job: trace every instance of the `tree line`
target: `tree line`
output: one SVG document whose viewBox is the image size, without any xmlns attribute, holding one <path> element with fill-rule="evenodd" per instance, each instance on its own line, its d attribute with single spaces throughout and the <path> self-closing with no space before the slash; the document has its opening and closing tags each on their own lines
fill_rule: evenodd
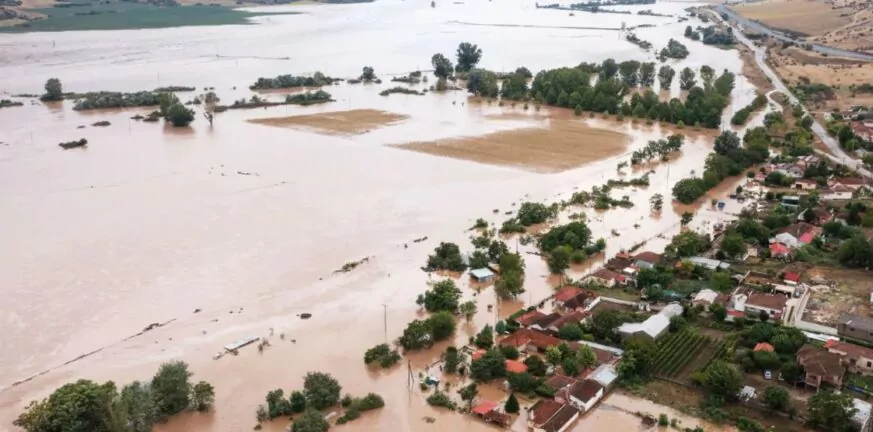
<svg viewBox="0 0 873 432">
<path fill-rule="evenodd" d="M 24 412 L 14 421 L 14 425 L 22 428 L 28 432 L 151 432 L 154 426 L 186 410 L 207 411 L 213 406 L 215 394 L 213 386 L 205 381 L 194 383 L 190 381 L 191 374 L 186 363 L 182 362 L 163 363 L 151 380 L 145 382 L 135 381 L 124 386 L 119 390 L 114 382 L 108 381 L 102 384 L 87 380 L 81 380 L 61 386 L 45 399 L 31 402 Z"/>
</svg>

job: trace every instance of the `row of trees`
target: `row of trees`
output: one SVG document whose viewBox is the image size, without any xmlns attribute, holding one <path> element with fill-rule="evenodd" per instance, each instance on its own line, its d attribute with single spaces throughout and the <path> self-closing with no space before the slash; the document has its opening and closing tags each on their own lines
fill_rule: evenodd
<svg viewBox="0 0 873 432">
<path fill-rule="evenodd" d="M 735 132 L 725 130 L 715 141 L 714 152 L 708 156 L 705 165 L 705 170 L 702 177 L 694 177 L 683 179 L 676 183 L 672 189 L 674 198 L 683 203 L 690 204 L 721 182 L 726 177 L 739 175 L 750 166 L 767 161 L 769 157 L 769 136 L 758 127 L 747 132 L 743 139 L 744 147 Z"/>
<path fill-rule="evenodd" d="M 320 72 L 316 72 L 310 76 L 279 75 L 273 78 L 268 78 L 262 77 L 249 87 L 251 90 L 268 89 L 293 88 L 300 87 L 318 87 L 331 85 L 335 82 L 340 81 L 340 79 L 329 77 Z"/>
<path fill-rule="evenodd" d="M 154 425 L 186 410 L 208 411 L 213 404 L 215 395 L 213 386 L 205 381 L 194 383 L 190 381 L 191 374 L 186 363 L 182 362 L 164 363 L 149 382 L 134 381 L 118 390 L 114 382 L 110 381 L 101 384 L 88 380 L 81 380 L 59 387 L 47 398 L 40 401 L 33 401 L 15 421 L 15 425 L 29 432 L 151 432 Z"/>
</svg>

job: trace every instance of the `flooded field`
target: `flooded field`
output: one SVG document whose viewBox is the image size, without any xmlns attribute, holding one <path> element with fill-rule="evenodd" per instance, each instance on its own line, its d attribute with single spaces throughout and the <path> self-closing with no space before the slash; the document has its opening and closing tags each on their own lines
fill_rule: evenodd
<svg viewBox="0 0 873 432">
<path fill-rule="evenodd" d="M 310 129 L 320 132 L 339 134 L 361 134 L 380 127 L 397 123 L 407 118 L 406 116 L 375 110 L 360 109 L 356 110 L 298 115 L 284 117 L 257 119 L 250 120 L 251 123 L 280 127 Z"/>
<path fill-rule="evenodd" d="M 184 359 L 199 378 L 217 386 L 216 413 L 176 418 L 161 431 L 240 431 L 255 425 L 254 411 L 269 389 L 298 389 L 307 370 L 331 372 L 353 395 L 376 390 L 384 396 L 388 407 L 343 427 L 347 430 L 491 430 L 466 416 L 441 415 L 408 389 L 405 368 L 376 373 L 365 370 L 362 353 L 374 344 L 396 338 L 417 312 L 414 301 L 430 277 L 419 269 L 439 241 L 453 241 L 470 250 L 467 230 L 479 216 L 498 226 L 522 200 L 552 202 L 620 176 L 615 168 L 630 152 L 668 133 L 660 127 L 585 118 L 579 122 L 625 140 L 619 150 L 601 151 L 603 136 L 581 135 L 574 138 L 592 150 L 551 175 L 470 158 L 451 158 L 395 148 L 401 144 L 486 136 L 530 127 L 530 120 L 507 120 L 501 116 L 523 114 L 522 108 L 467 103 L 464 93 L 378 96 L 383 86 L 339 85 L 326 88 L 337 102 L 306 107 L 290 106 L 220 112 L 211 128 L 199 112 L 190 130 L 130 120 L 153 109 L 76 112 L 69 102 L 46 105 L 36 104 L 0 110 L 0 260 L 0 323 L 0 430 L 6 430 L 30 399 L 45 396 L 62 383 L 81 377 L 122 383 L 149 377 L 163 360 Z M 164 85 L 210 86 L 225 102 L 252 96 L 247 87 L 259 77 L 322 71 L 330 76 L 355 77 L 368 65 L 382 78 L 430 68 L 429 59 L 437 51 L 452 57 L 459 41 L 477 42 L 484 52 L 480 66 L 500 71 L 524 65 L 533 71 L 608 58 L 651 60 L 652 55 L 621 39 L 616 31 L 581 30 L 570 27 L 654 24 L 636 34 L 660 47 L 684 31 L 686 23 L 650 16 L 576 13 L 537 9 L 527 1 L 428 4 L 387 0 L 365 5 L 295 7 L 306 14 L 259 18 L 263 25 L 133 31 L 20 34 L 0 37 L 0 90 L 9 94 L 40 93 L 46 78 L 60 77 L 67 91 L 142 90 Z M 662 215 L 651 219 L 647 202 L 655 192 L 669 196 L 672 183 L 701 169 L 713 137 L 690 132 L 680 155 L 652 166 L 651 187 L 616 190 L 638 204 L 633 208 L 600 212 L 582 208 L 596 236 L 608 239 L 607 256 L 648 239 L 647 249 L 663 248 L 667 241 L 658 235 L 678 233 L 680 214 L 688 209 L 699 212 L 689 228 L 703 230 L 739 211 L 733 202 L 721 213 L 705 202 L 693 207 L 666 205 Z M 477 300 L 480 312 L 471 325 L 460 324 L 456 341 L 464 341 L 480 327 L 550 294 L 554 282 L 541 258 L 527 254 L 526 293 L 515 302 L 498 302 L 489 287 L 476 296 L 463 279 L 465 298 Z M 382 111 L 407 119 L 385 125 L 370 119 L 365 133 L 263 125 L 264 119 L 329 116 L 356 110 Z M 738 71 L 743 67 L 737 53 L 688 42 L 690 57 L 672 66 Z M 253 348 L 213 361 L 223 345 L 244 336 L 269 337 L 273 345 L 261 355 Z M 754 98 L 754 88 L 739 75 L 726 118 Z M 412 368 L 421 368 L 439 355 L 436 349 L 411 356 Z M 680 13 L 686 2 L 642 6 L 660 13 Z M 58 142 L 87 138 L 88 147 L 63 151 Z M 370 257 L 351 273 L 334 274 L 344 263 Z M 152 323 L 170 323 L 125 341 Z M 726 184 L 713 193 L 725 195 L 736 185 Z M 106 119 L 108 128 L 86 126 Z M 568 275 L 580 277 L 587 269 L 577 268 Z"/>
</svg>

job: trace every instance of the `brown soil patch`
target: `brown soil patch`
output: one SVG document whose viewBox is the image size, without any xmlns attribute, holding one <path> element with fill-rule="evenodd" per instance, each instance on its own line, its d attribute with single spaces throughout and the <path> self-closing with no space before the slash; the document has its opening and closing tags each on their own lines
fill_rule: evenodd
<svg viewBox="0 0 873 432">
<path fill-rule="evenodd" d="M 742 73 L 758 90 L 764 93 L 774 89 L 773 85 L 765 74 L 758 66 L 755 60 L 754 52 L 744 45 L 742 44 L 737 44 L 736 47 L 743 62 Z"/>
<path fill-rule="evenodd" d="M 629 141 L 628 136 L 622 133 L 588 126 L 582 120 L 562 119 L 550 119 L 543 127 L 533 127 L 492 133 L 481 136 L 456 138 L 429 142 L 418 142 L 396 145 L 401 148 L 439 156 L 468 160 L 489 164 L 518 167 L 536 172 L 552 173 L 568 170 L 590 162 L 619 154 L 626 150 Z"/>
<path fill-rule="evenodd" d="M 873 311 L 869 301 L 870 294 L 873 290 L 873 280 L 867 271 L 830 268 L 812 268 L 803 275 L 812 281 L 813 290 L 803 315 L 803 320 L 831 326 L 836 326 L 843 314 L 853 314 L 863 316 L 870 316 Z M 826 287 L 817 285 L 816 282 L 825 282 Z M 816 281 L 820 277 L 823 281 Z"/>
<path fill-rule="evenodd" d="M 347 111 L 333 112 L 249 120 L 253 123 L 277 127 L 300 128 L 313 129 L 319 132 L 331 134 L 361 134 L 377 128 L 400 122 L 409 117 L 384 111 L 368 109 L 359 109 Z"/>
<path fill-rule="evenodd" d="M 852 94 L 850 86 L 873 82 L 873 63 L 841 58 L 827 57 L 811 52 L 795 48 L 782 49 L 775 45 L 769 51 L 768 62 L 785 82 L 792 86 L 805 81 L 829 85 L 835 89 L 836 98 L 814 108 L 823 110 L 844 109 L 856 105 L 865 105 L 873 101 L 873 94 Z"/>
<path fill-rule="evenodd" d="M 814 36 L 821 35 L 851 23 L 851 17 L 835 9 L 829 4 L 822 1 L 798 0 L 775 0 L 737 6 L 734 9 L 744 17 L 762 22 L 764 24 L 777 29 L 788 30 Z"/>
</svg>

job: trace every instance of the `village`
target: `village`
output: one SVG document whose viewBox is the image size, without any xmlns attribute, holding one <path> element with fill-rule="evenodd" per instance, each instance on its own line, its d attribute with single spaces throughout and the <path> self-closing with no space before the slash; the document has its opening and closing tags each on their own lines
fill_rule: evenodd
<svg viewBox="0 0 873 432">
<path fill-rule="evenodd" d="M 873 286 L 853 283 L 869 278 L 865 271 L 846 268 L 867 266 L 846 254 L 870 254 L 868 249 L 850 252 L 848 244 L 858 235 L 865 246 L 873 236 L 866 212 L 871 190 L 868 181 L 829 165 L 817 156 L 810 155 L 764 165 L 749 174 L 727 199 L 744 203 L 734 222 L 712 226 L 710 233 L 684 227 L 663 251 L 621 251 L 577 280 L 563 276 L 553 295 L 494 323 L 495 341 L 490 345 L 490 325 L 485 344 L 479 334 L 460 350 L 473 382 L 459 392 L 463 402 L 453 405 L 487 422 L 517 430 L 522 422 L 531 431 L 559 432 L 569 430 L 614 391 L 645 395 L 646 381 L 659 382 L 696 396 L 693 409 L 706 404 L 715 385 L 709 382 L 708 371 L 725 365 L 740 372 L 741 380 L 720 395 L 727 404 L 714 409 L 725 417 L 716 420 L 742 424 L 740 430 L 767 430 L 775 412 L 780 423 L 776 430 L 801 430 L 815 408 L 808 405 L 821 390 L 835 390 L 852 402 L 845 410 L 855 430 L 872 430 L 870 395 L 873 388 L 873 318 L 869 317 Z M 501 266 L 493 264 L 469 271 L 477 288 L 487 287 L 500 278 Z M 439 390 L 445 369 L 439 361 L 429 368 L 422 387 L 451 399 L 453 392 Z M 497 359 L 497 371 L 478 378 L 472 372 Z M 656 413 L 636 412 L 645 424 L 665 423 Z M 726 201 L 713 199 L 712 209 L 723 209 Z M 475 383 L 494 389 L 470 392 Z M 670 400 L 652 399 L 670 406 Z"/>
</svg>

